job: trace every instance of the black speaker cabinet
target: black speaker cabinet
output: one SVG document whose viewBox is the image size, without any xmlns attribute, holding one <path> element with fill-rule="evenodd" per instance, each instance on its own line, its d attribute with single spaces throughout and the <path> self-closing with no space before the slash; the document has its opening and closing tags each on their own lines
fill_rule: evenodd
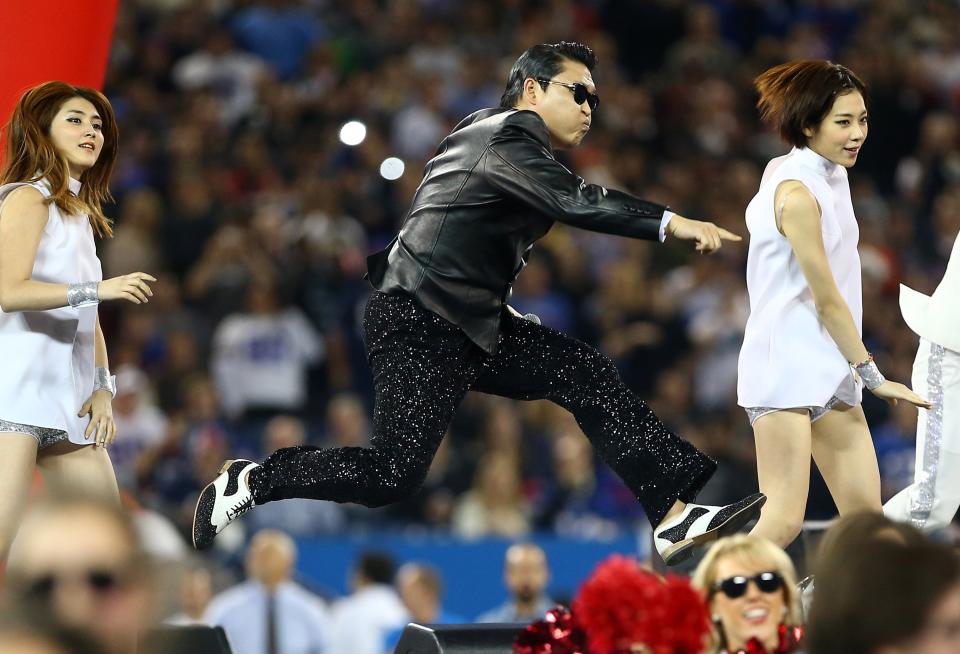
<svg viewBox="0 0 960 654">
<path fill-rule="evenodd" d="M 190 626 L 165 626 L 154 628 L 142 634 L 137 654 L 192 654 L 196 653 L 211 654 L 233 654 L 223 629 L 219 627 L 192 625 Z"/>
<path fill-rule="evenodd" d="M 422 626 L 411 622 L 403 631 L 394 654 L 512 654 L 512 643 L 516 636 L 526 625 L 522 624 L 487 624 Z"/>
</svg>

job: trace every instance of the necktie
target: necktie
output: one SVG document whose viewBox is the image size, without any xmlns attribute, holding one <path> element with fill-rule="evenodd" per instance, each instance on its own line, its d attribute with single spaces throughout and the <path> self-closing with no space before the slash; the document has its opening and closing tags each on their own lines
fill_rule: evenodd
<svg viewBox="0 0 960 654">
<path fill-rule="evenodd" d="M 266 624 L 266 654 L 279 654 L 277 631 L 276 598 L 274 592 L 268 592 L 266 605 L 267 609 Z"/>
</svg>

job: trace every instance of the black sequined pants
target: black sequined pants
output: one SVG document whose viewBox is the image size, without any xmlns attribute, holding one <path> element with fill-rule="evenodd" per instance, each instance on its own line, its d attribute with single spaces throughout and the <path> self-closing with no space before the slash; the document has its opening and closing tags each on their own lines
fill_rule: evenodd
<svg viewBox="0 0 960 654">
<path fill-rule="evenodd" d="M 373 434 L 370 447 L 327 448 L 299 447 L 276 450 L 248 478 L 256 504 L 294 497 L 359 503 L 371 507 L 386 505 L 414 493 L 422 483 L 457 406 L 468 390 L 523 400 L 549 399 L 570 411 L 603 460 L 624 480 L 640 501 L 652 525 L 657 525 L 676 500 L 691 502 L 715 469 L 715 463 L 687 442 L 670 432 L 649 408 L 623 384 L 613 362 L 599 351 L 559 332 L 512 315 L 504 317 L 498 354 L 490 355 L 474 344 L 459 328 L 421 306 L 408 296 L 374 292 L 367 304 L 363 325 L 367 352 L 376 391 Z"/>
</svg>

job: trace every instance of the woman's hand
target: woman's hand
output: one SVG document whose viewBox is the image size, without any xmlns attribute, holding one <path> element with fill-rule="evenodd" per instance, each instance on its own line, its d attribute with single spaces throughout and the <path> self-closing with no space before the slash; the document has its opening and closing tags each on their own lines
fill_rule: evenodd
<svg viewBox="0 0 960 654">
<path fill-rule="evenodd" d="M 94 392 L 83 405 L 78 415 L 81 417 L 87 414 L 92 415 L 84 434 L 85 438 L 89 440 L 92 435 L 95 437 L 94 446 L 104 447 L 114 442 L 116 434 L 116 428 L 112 413 L 112 395 L 109 390 L 99 390 Z"/>
<path fill-rule="evenodd" d="M 101 301 L 124 299 L 137 304 L 148 302 L 148 298 L 154 294 L 147 283 L 148 281 L 155 282 L 156 278 L 146 273 L 136 272 L 104 280 L 98 284 L 98 296 Z"/>
<path fill-rule="evenodd" d="M 900 383 L 887 380 L 875 389 L 872 390 L 873 394 L 882 399 L 892 406 L 897 404 L 897 400 L 904 400 L 918 407 L 928 409 L 932 406 L 930 401 L 919 396 L 906 386 Z"/>
</svg>

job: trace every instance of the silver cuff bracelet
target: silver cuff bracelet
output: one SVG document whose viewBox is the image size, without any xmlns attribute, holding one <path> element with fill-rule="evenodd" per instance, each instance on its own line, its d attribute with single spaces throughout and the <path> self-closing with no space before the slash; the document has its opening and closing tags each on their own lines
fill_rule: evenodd
<svg viewBox="0 0 960 654">
<path fill-rule="evenodd" d="M 867 389 L 872 391 L 880 386 L 886 381 L 885 377 L 881 374 L 875 362 L 871 359 L 866 362 L 855 367 L 856 370 Z"/>
<path fill-rule="evenodd" d="M 116 380 L 116 376 L 111 376 L 108 368 L 98 367 L 95 371 L 93 390 L 95 392 L 102 390 L 108 390 L 114 398 L 117 392 Z"/>
<path fill-rule="evenodd" d="M 99 303 L 98 288 L 98 281 L 73 283 L 68 286 L 67 296 L 68 302 L 71 307 L 79 307 L 91 305 Z"/>
</svg>

